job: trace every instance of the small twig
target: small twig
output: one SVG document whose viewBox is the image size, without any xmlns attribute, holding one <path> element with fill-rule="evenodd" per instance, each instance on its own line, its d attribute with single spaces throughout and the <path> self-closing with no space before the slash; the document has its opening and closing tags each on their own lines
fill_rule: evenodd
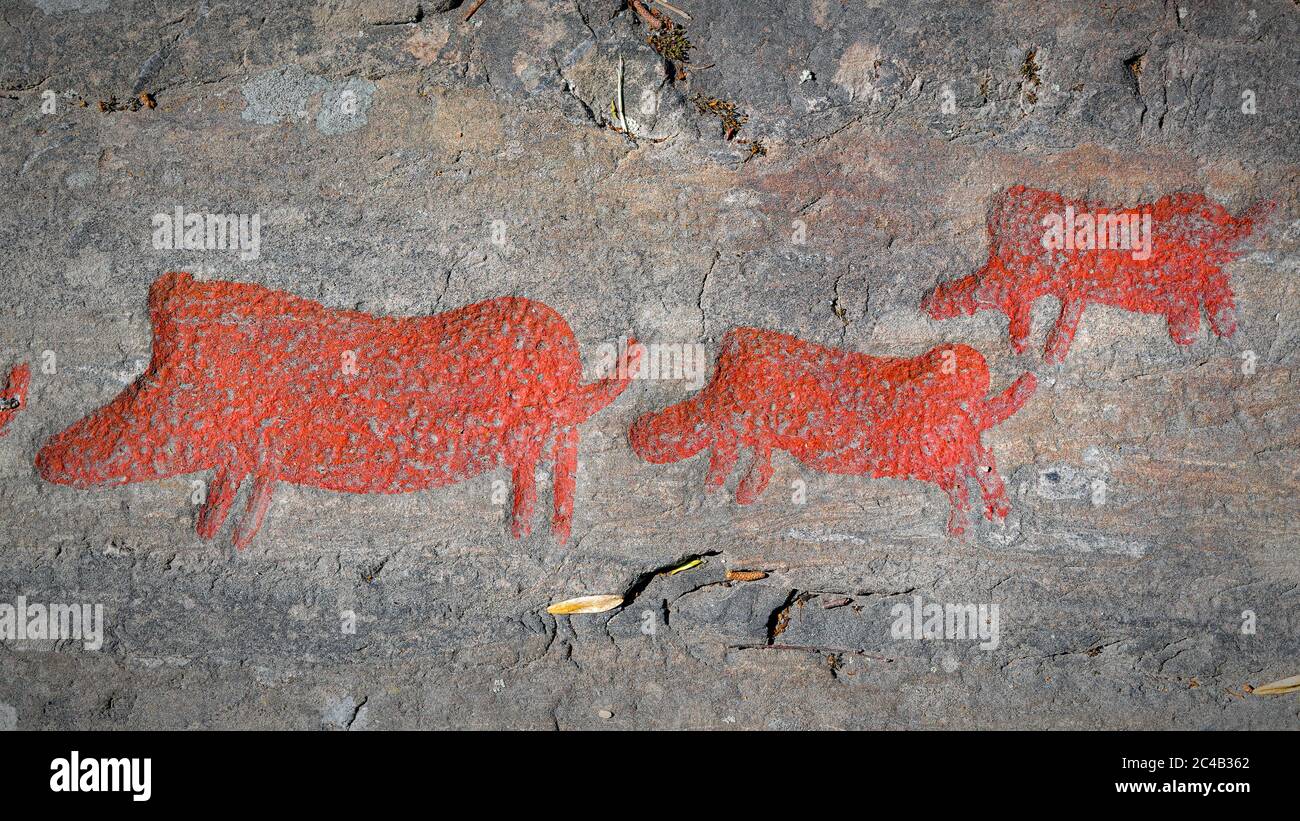
<svg viewBox="0 0 1300 821">
<path fill-rule="evenodd" d="M 651 31 L 657 30 L 666 24 L 671 27 L 673 25 L 670 19 L 666 19 L 658 12 L 653 9 L 648 7 L 640 0 L 628 0 L 629 5 L 632 9 L 641 19 Z"/>
<path fill-rule="evenodd" d="M 468 10 L 462 22 L 468 22 L 470 19 L 487 0 L 475 0 L 475 1 Z"/>
</svg>

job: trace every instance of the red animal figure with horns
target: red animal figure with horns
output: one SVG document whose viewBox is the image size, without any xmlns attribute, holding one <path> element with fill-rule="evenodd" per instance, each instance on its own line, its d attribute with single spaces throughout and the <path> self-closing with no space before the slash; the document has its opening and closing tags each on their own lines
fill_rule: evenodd
<svg viewBox="0 0 1300 821">
<path fill-rule="evenodd" d="M 1100 203 L 1065 199 L 1061 194 L 1017 185 L 997 196 L 988 219 L 989 259 L 981 269 L 960 279 L 939 285 L 922 303 L 923 310 L 938 320 L 985 310 L 1000 310 L 1009 317 L 1009 339 L 1016 353 L 1023 353 L 1029 333 L 1032 307 L 1037 298 L 1050 295 L 1061 301 L 1060 314 L 1046 344 L 1045 359 L 1053 364 L 1064 361 L 1086 306 L 1092 302 L 1165 317 L 1171 338 L 1180 345 L 1191 344 L 1200 326 L 1200 308 L 1204 305 L 1213 332 L 1227 338 L 1235 332 L 1234 296 L 1223 266 L 1241 255 L 1233 247 L 1250 234 L 1255 224 L 1272 210 L 1273 203 L 1261 203 L 1235 217 L 1202 194 L 1178 193 L 1132 208 L 1111 209 Z"/>
<path fill-rule="evenodd" d="M 708 448 L 711 453 L 705 488 L 720 488 L 737 463 L 740 448 L 750 448 L 754 457 L 735 494 L 739 504 L 750 504 L 763 492 L 772 474 L 771 451 L 784 450 L 809 467 L 831 473 L 921 480 L 939 485 L 950 499 L 949 532 L 961 534 L 967 525 L 969 477 L 978 480 L 987 519 L 1003 519 L 1009 511 L 1008 497 L 990 451 L 982 443 L 980 434 L 1014 414 L 1036 390 L 1035 376 L 1026 372 L 1000 394 L 986 399 L 991 379 L 983 355 L 966 345 L 942 345 L 914 358 L 877 357 L 824 347 L 779 332 L 737 327 L 724 337 L 714 376 L 700 394 L 663 410 L 641 416 L 628 434 L 633 451 L 653 464 L 684 460 Z"/>
<path fill-rule="evenodd" d="M 148 294 L 154 343 L 149 368 L 109 404 L 48 440 L 36 458 L 37 471 L 48 481 L 82 488 L 150 480 L 216 469 L 197 520 L 198 535 L 212 539 L 229 514 L 243 478 L 252 478 L 247 510 L 233 538 L 240 550 L 250 543 L 267 513 L 275 486 L 282 482 L 355 493 L 403 493 L 459 482 L 503 465 L 513 472 L 513 535 L 527 534 L 536 501 L 534 473 L 548 446 L 554 470 L 552 530 L 562 542 L 571 531 L 579 426 L 626 389 L 633 363 L 624 361 L 614 377 L 582 386 L 578 345 L 565 319 L 543 303 L 516 297 L 494 298 L 431 317 L 397 318 L 329 308 L 303 298 L 251 284 L 197 281 L 185 273 L 168 273 L 156 281 Z"/>
</svg>

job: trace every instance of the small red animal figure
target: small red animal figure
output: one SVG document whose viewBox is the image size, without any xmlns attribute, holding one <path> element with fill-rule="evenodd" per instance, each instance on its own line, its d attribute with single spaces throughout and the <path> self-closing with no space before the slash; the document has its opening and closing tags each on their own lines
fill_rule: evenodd
<svg viewBox="0 0 1300 821">
<path fill-rule="evenodd" d="M 1029 333 L 1032 304 L 1041 296 L 1054 295 L 1061 303 L 1060 315 L 1046 343 L 1045 357 L 1049 363 L 1063 362 L 1087 303 L 1097 303 L 1121 307 L 1131 311 L 1164 315 L 1173 341 L 1190 345 L 1200 326 L 1200 305 L 1204 304 L 1212 330 L 1221 337 L 1232 336 L 1236 326 L 1232 288 L 1222 266 L 1241 255 L 1233 249 L 1272 208 L 1273 203 L 1261 203 L 1236 218 L 1201 194 L 1179 193 L 1128 209 L 1109 209 L 1099 203 L 1065 199 L 1061 194 L 1016 185 L 997 197 L 987 221 L 990 257 L 981 269 L 958 280 L 939 285 L 921 304 L 931 317 L 943 319 L 987 309 L 1000 310 L 1009 317 L 1009 339 L 1016 353 L 1023 353 Z"/>
<path fill-rule="evenodd" d="M 0 436 L 6 435 L 8 426 L 26 403 L 27 395 L 30 379 L 30 368 L 25 363 L 11 368 L 7 378 L 6 386 L 0 396 Z"/>
<path fill-rule="evenodd" d="M 634 363 L 626 360 L 612 378 L 582 386 L 577 340 L 565 320 L 545 304 L 513 296 L 491 299 L 431 317 L 396 318 L 328 308 L 303 298 L 251 284 L 196 281 L 187 273 L 167 273 L 152 285 L 149 296 L 153 340 L 150 367 L 112 402 L 50 439 L 37 455 L 36 466 L 45 480 L 77 487 L 144 481 L 216 469 L 196 524 L 199 536 L 212 539 L 229 513 L 243 478 L 252 476 L 252 493 L 233 542 L 241 550 L 253 539 L 269 507 L 275 484 L 285 482 L 353 493 L 401 493 L 456 483 L 504 464 L 513 471 L 513 535 L 527 534 L 535 503 L 535 472 L 548 441 L 554 468 L 554 533 L 563 542 L 571 529 L 579 425 L 624 391 Z"/>
<path fill-rule="evenodd" d="M 949 532 L 963 533 L 969 506 L 967 478 L 973 476 L 979 483 L 987 519 L 1004 518 L 1009 510 L 1006 493 L 991 452 L 981 442 L 981 433 L 1014 414 L 1034 392 L 1037 380 L 1027 372 L 997 396 L 986 400 L 990 377 L 983 355 L 966 345 L 942 345 L 914 358 L 876 357 L 812 344 L 786 334 L 752 328 L 736 328 L 725 335 L 714 376 L 705 389 L 692 398 L 637 419 L 628 435 L 634 452 L 654 464 L 689 458 L 707 448 L 711 453 L 705 488 L 721 487 L 736 464 L 741 447 L 752 448 L 753 462 L 735 492 L 739 504 L 751 504 L 764 490 L 772 473 L 771 450 L 784 450 L 811 468 L 833 473 L 923 480 L 940 485 L 950 499 Z"/>
</svg>

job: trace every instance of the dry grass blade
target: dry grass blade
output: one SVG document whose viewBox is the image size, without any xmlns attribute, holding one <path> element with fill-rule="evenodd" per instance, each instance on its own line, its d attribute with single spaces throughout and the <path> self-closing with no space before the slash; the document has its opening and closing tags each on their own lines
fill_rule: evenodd
<svg viewBox="0 0 1300 821">
<path fill-rule="evenodd" d="M 1253 690 L 1253 695 L 1280 695 L 1300 692 L 1300 675 L 1296 675 L 1259 686 Z"/>
<path fill-rule="evenodd" d="M 667 575 L 671 576 L 686 571 L 704 564 L 703 560 L 696 558 L 681 565 L 669 571 Z"/>
<path fill-rule="evenodd" d="M 655 3 L 663 7 L 672 13 L 677 15 L 688 21 L 692 20 L 691 16 L 684 11 L 662 0 L 654 0 Z"/>
<path fill-rule="evenodd" d="M 617 92 L 618 104 L 618 113 L 622 130 L 630 136 L 630 130 L 626 119 L 624 103 L 624 82 L 625 70 L 624 59 L 620 56 L 619 64 Z"/>
<path fill-rule="evenodd" d="M 547 609 L 548 614 L 557 615 L 590 614 L 605 612 L 620 606 L 623 602 L 623 597 L 619 595 L 589 595 L 570 599 L 550 605 Z"/>
</svg>

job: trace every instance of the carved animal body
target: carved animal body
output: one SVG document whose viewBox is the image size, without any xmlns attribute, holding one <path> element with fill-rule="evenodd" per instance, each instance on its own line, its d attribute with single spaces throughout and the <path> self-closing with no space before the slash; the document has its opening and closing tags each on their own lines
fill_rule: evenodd
<svg viewBox="0 0 1300 821">
<path fill-rule="evenodd" d="M 1233 293 L 1222 266 L 1240 255 L 1233 248 L 1273 206 L 1264 202 L 1235 217 L 1201 194 L 1179 193 L 1128 209 L 1109 209 L 1100 203 L 1068 200 L 1058 193 L 1016 186 L 998 195 L 987 222 L 990 256 L 984 266 L 970 275 L 941 285 L 925 298 L 922 308 L 937 320 L 984 310 L 999 310 L 1008 315 L 1010 344 L 1017 353 L 1025 351 L 1033 303 L 1042 296 L 1053 295 L 1061 302 L 1060 314 L 1046 344 L 1045 357 L 1051 363 L 1064 361 L 1086 304 L 1097 303 L 1121 307 L 1131 311 L 1164 315 L 1173 341 L 1190 345 L 1200 326 L 1200 307 L 1203 303 L 1214 333 L 1230 337 L 1236 328 Z M 1053 243 L 1049 235 L 1053 220 L 1063 222 L 1066 215 L 1086 215 L 1087 221 L 1061 227 L 1065 235 L 1086 224 L 1085 242 Z M 1147 217 L 1149 247 L 1138 250 L 1129 223 L 1141 231 L 1137 217 Z"/>
<path fill-rule="evenodd" d="M 982 444 L 981 434 L 1016 412 L 1036 389 L 1035 377 L 1027 372 L 996 397 L 986 398 L 990 375 L 981 353 L 964 345 L 942 345 L 914 358 L 882 358 L 824 347 L 782 333 L 741 327 L 725 335 L 714 376 L 702 392 L 685 401 L 639 418 L 630 430 L 630 444 L 640 457 L 656 464 L 677 461 L 711 450 L 705 488 L 719 488 L 736 465 L 741 447 L 752 449 L 753 459 L 736 492 L 737 502 L 749 505 L 763 492 L 772 474 L 771 450 L 784 450 L 809 467 L 830 473 L 913 479 L 939 484 L 951 501 L 950 532 L 963 532 L 969 506 L 967 478 L 978 480 L 986 517 L 1002 519 L 1009 510 L 1006 492 L 990 451 Z"/>
<path fill-rule="evenodd" d="M 51 438 L 38 453 L 36 466 L 45 480 L 78 487 L 144 481 L 216 468 L 196 523 L 199 536 L 213 538 L 230 511 L 243 478 L 253 477 L 247 511 L 234 536 L 236 547 L 245 548 L 259 529 L 278 481 L 355 493 L 401 493 L 456 483 L 504 464 L 513 472 L 513 534 L 527 534 L 535 502 L 535 470 L 546 454 L 554 463 L 554 534 L 566 540 L 571 528 L 579 425 L 618 396 L 629 382 L 617 376 L 583 386 L 577 341 L 564 319 L 543 303 L 515 297 L 491 299 L 431 317 L 395 318 L 327 308 L 312 301 L 252 284 L 196 281 L 186 273 L 168 273 L 155 282 L 148 297 L 154 339 L 149 369 L 109 404 Z"/>
</svg>

